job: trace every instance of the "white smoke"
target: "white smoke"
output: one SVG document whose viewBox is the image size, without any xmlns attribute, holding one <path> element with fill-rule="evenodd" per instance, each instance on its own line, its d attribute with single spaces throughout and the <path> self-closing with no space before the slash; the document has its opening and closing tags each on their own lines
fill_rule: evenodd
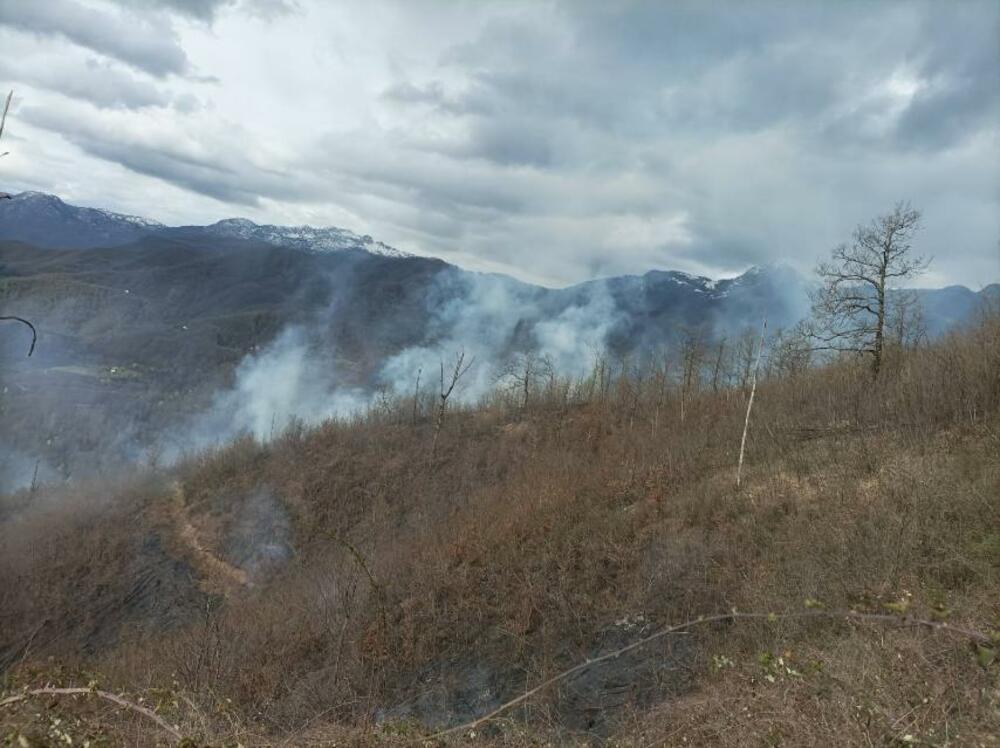
<svg viewBox="0 0 1000 748">
<path fill-rule="evenodd" d="M 540 321 L 534 328 L 538 351 L 549 360 L 558 374 L 577 378 L 584 377 L 592 370 L 597 358 L 605 352 L 608 336 L 621 315 L 619 310 L 603 284 L 593 284 L 584 304 L 571 306 L 567 308 L 554 318 Z"/>
<path fill-rule="evenodd" d="M 554 315 L 544 307 L 536 290 L 501 276 L 464 273 L 460 275 L 443 274 L 440 291 L 451 296 L 446 302 L 435 307 L 433 297 L 429 303 L 434 339 L 430 342 L 408 348 L 387 358 L 377 378 L 392 390 L 402 394 L 412 393 L 417 371 L 423 371 L 425 383 L 439 374 L 442 361 L 446 371 L 460 350 L 475 361 L 455 395 L 457 401 L 472 402 L 494 390 L 499 372 L 511 355 L 521 349 L 528 349 L 550 360 L 556 373 L 563 376 L 581 377 L 586 375 L 606 348 L 608 334 L 620 318 L 620 312 L 603 284 L 593 284 L 571 304 Z"/>
<path fill-rule="evenodd" d="M 364 387 L 343 384 L 332 351 L 320 349 L 314 341 L 323 338 L 321 328 L 331 324 L 327 314 L 311 329 L 300 325 L 287 328 L 264 349 L 247 356 L 235 369 L 233 385 L 217 394 L 207 412 L 173 439 L 164 456 L 169 459 L 223 442 L 244 433 L 266 442 L 294 422 L 315 425 L 332 418 L 350 418 L 372 407 L 380 393 L 410 397 L 420 371 L 422 393 L 436 387 L 442 361 L 447 372 L 461 350 L 474 363 L 454 393 L 454 402 L 472 403 L 494 390 L 502 364 L 519 349 L 528 348 L 549 359 L 558 375 L 584 377 L 604 350 L 608 334 L 620 315 L 603 284 L 592 284 L 557 313 L 542 308 L 536 290 L 500 276 L 445 272 L 439 275 L 427 299 L 428 324 L 426 340 L 385 357 Z"/>
<path fill-rule="evenodd" d="M 172 440 L 165 456 L 169 461 L 179 455 L 224 442 L 242 434 L 250 434 L 262 442 L 282 433 L 293 421 L 313 426 L 334 417 L 348 417 L 365 410 L 372 396 L 364 390 L 339 385 L 331 356 L 322 354 L 310 347 L 306 330 L 299 325 L 287 328 L 273 341 L 261 351 L 248 355 L 235 369 L 233 386 L 217 393 L 209 410 Z"/>
</svg>

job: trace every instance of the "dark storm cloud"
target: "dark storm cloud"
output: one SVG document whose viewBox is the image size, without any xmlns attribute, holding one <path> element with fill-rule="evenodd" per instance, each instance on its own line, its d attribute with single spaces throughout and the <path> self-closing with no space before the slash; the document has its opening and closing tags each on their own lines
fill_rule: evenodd
<svg viewBox="0 0 1000 748">
<path fill-rule="evenodd" d="M 568 119 L 617 137 L 648 138 L 680 130 L 696 130 L 703 135 L 753 131 L 789 122 L 821 134 L 820 124 L 828 120 L 853 129 L 856 139 L 867 139 L 851 115 L 857 114 L 853 99 L 878 86 L 899 69 L 909 67 L 927 83 L 902 115 L 892 147 L 904 147 L 911 141 L 948 135 L 942 146 L 963 134 L 953 123 L 965 120 L 965 134 L 983 126 L 996 107 L 999 74 L 996 15 L 986 4 L 956 4 L 958 9 L 921 4 L 885 4 L 849 5 L 727 4 L 723 13 L 717 5 L 642 3 L 590 4 L 562 3 L 562 28 L 555 35 L 527 19 L 489 24 L 478 38 L 452 51 L 445 62 L 467 70 L 475 84 L 450 97 L 439 84 L 397 84 L 388 94 L 401 102 L 433 104 L 448 114 L 489 119 L 490 135 L 481 138 L 486 156 L 492 143 L 516 140 L 520 127 L 533 128 L 541 118 L 558 131 Z M 498 124 L 511 130 L 506 137 L 497 132 Z M 873 101 L 870 107 L 883 108 L 886 102 Z"/>
<path fill-rule="evenodd" d="M 26 84 L 54 91 L 69 97 L 89 102 L 102 108 L 140 109 L 153 106 L 164 106 L 170 103 L 170 97 L 151 82 L 141 80 L 125 71 L 92 59 L 84 61 L 71 60 L 65 65 L 62 60 L 50 60 L 45 64 L 37 64 L 37 60 L 24 60 L 17 57 L 0 58 L 0 76 L 16 84 Z"/>
<path fill-rule="evenodd" d="M 300 200 L 314 193 L 315 185 L 282 171 L 258 166 L 248 160 L 234 133 L 225 139 L 205 136 L 203 140 L 179 143 L 162 136 L 151 137 L 145 133 L 125 128 L 109 127 L 87 109 L 49 106 L 45 110 L 26 106 L 20 113 L 21 119 L 32 125 L 58 134 L 92 156 L 118 164 L 138 174 L 154 177 L 196 193 L 241 206 L 256 206 L 263 197 L 284 200 Z"/>
<path fill-rule="evenodd" d="M 925 22 L 934 26 L 926 29 L 928 42 L 926 51 L 920 58 L 920 72 L 928 81 L 927 88 L 919 92 L 899 122 L 897 133 L 901 143 L 911 146 L 933 149 L 946 147 L 962 138 L 964 134 L 983 130 L 1000 123 L 1000 10 L 992 17 L 979 19 L 960 3 L 948 17 L 928 17 Z"/>
<path fill-rule="evenodd" d="M 78 45 L 120 61 L 158 77 L 185 73 L 188 68 L 188 59 L 171 27 L 154 18 L 138 17 L 128 18 L 89 7 L 72 0 L 47 0 L 43 2 L 16 0 L 0 0 L 0 24 L 43 37 L 49 36 L 62 37 Z"/>
<path fill-rule="evenodd" d="M 800 3 L 610 3 L 562 2 L 544 22 L 528 12 L 485 23 L 479 35 L 443 56 L 441 80 L 397 81 L 384 96 L 402 109 L 426 109 L 455 124 L 452 136 L 408 144 L 441 156 L 492 163 L 497 181 L 511 180 L 511 168 L 537 170 L 536 198 L 502 208 L 510 219 L 551 211 L 553 222 L 566 215 L 566 205 L 584 203 L 612 218 L 622 210 L 600 205 L 595 184 L 602 174 L 653 182 L 684 181 L 634 194 L 628 214 L 641 217 L 659 199 L 661 212 L 686 214 L 691 235 L 685 243 L 663 238 L 664 254 L 722 270 L 775 260 L 780 253 L 819 255 L 838 230 L 848 236 L 853 223 L 888 207 L 894 195 L 912 199 L 934 212 L 936 169 L 954 179 L 956 170 L 946 162 L 953 149 L 980 150 L 982 169 L 999 168 L 995 144 L 1000 96 L 1000 7 L 993 3 Z M 981 260 L 995 239 L 996 221 L 983 223 L 980 204 L 968 206 L 979 235 L 968 243 Z M 428 210 L 455 204 L 446 171 L 436 170 L 433 189 L 420 191 Z M 569 266 L 587 255 L 576 241 L 559 242 L 538 234 L 548 256 Z M 424 181 L 411 165 L 383 169 L 380 181 L 416 184 Z M 546 177 L 576 182 L 548 200 Z M 619 253 L 619 270 L 655 252 Z M 935 244 L 947 234 L 933 222 L 925 240 Z M 830 233 L 806 232 L 806 222 L 819 218 Z M 932 155 L 922 170 L 913 162 L 914 152 Z M 998 188 L 982 197 L 995 201 Z"/>
<path fill-rule="evenodd" d="M 211 21 L 221 9 L 232 5 L 234 0 L 115 0 L 124 6 L 131 6 L 152 9 L 162 9 L 171 11 L 203 21 Z"/>
<path fill-rule="evenodd" d="M 162 10 L 175 13 L 208 23 L 213 22 L 222 10 L 237 8 L 245 12 L 267 18 L 278 16 L 293 12 L 297 7 L 296 0 L 114 0 L 121 5 L 135 9 L 145 9 Z"/>
</svg>

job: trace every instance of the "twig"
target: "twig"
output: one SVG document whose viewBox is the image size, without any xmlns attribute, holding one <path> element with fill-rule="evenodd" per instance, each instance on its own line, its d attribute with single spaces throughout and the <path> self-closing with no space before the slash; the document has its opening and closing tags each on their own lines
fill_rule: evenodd
<svg viewBox="0 0 1000 748">
<path fill-rule="evenodd" d="M 755 364 L 751 379 L 752 383 L 751 390 L 748 402 L 744 427 L 742 435 L 736 478 L 736 485 L 739 489 L 741 482 L 741 473 L 752 405 L 754 399 L 757 381 L 757 377 L 764 343 L 766 327 L 766 317 L 762 324 L 761 335 Z"/>
<path fill-rule="evenodd" d="M 347 549 L 356 562 L 362 569 L 365 573 L 370 586 L 375 595 L 378 604 L 381 621 L 384 628 L 387 624 L 387 615 L 385 607 L 386 597 L 384 589 L 379 583 L 371 570 L 364 557 L 356 547 L 340 536 L 331 533 L 330 537 Z"/>
<path fill-rule="evenodd" d="M 13 94 L 13 90 L 11 90 L 6 98 L 5 104 L 3 109 L 2 116 L 0 116 L 0 137 L 2 137 L 6 119 L 9 109 Z"/>
<path fill-rule="evenodd" d="M 700 617 L 681 624 L 665 626 L 648 636 L 613 652 L 585 661 L 548 679 L 531 689 L 475 720 L 414 740 L 411 745 L 438 739 L 449 735 L 474 729 L 506 712 L 537 694 L 562 681 L 599 663 L 612 660 L 670 634 L 675 634 L 698 625 L 745 619 L 755 619 L 773 622 L 779 620 L 814 618 L 857 620 L 907 627 L 921 627 L 949 632 L 981 644 L 991 645 L 991 637 L 978 631 L 945 623 L 887 614 L 864 613 L 853 611 L 814 611 L 781 614 L 733 612 Z"/>
<path fill-rule="evenodd" d="M 181 732 L 150 709 L 142 706 L 110 692 L 87 688 L 78 687 L 60 688 L 45 687 L 31 690 L 0 700 L 0 708 L 24 701 L 34 696 L 93 695 L 121 706 L 137 713 L 153 721 L 162 729 L 170 734 L 179 742 L 185 739 Z"/>
<path fill-rule="evenodd" d="M 380 597 L 382 593 L 381 586 L 377 581 L 370 569 L 363 555 L 350 543 L 341 537 L 331 533 L 330 537 L 347 549 L 355 560 L 365 573 L 372 588 Z"/>
<path fill-rule="evenodd" d="M 0 316 L 0 321 L 17 321 L 27 326 L 31 331 L 32 335 L 32 339 L 27 356 L 30 357 L 34 351 L 37 340 L 37 332 L 33 324 L 25 319 L 15 316 Z"/>
</svg>

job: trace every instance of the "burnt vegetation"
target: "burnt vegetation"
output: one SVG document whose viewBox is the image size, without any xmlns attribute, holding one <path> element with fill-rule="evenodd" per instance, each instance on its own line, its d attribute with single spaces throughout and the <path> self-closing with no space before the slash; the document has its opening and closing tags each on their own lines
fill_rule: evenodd
<svg viewBox="0 0 1000 748">
<path fill-rule="evenodd" d="M 380 398 L 365 414 L 307 429 L 295 423 L 267 443 L 246 437 L 165 470 L 138 470 L 115 481 L 18 492 L 0 503 L 0 658 L 4 739 L 42 745 L 69 738 L 80 744 L 411 745 L 438 731 L 470 723 L 570 668 L 598 659 L 483 723 L 431 739 L 430 744 L 528 745 L 606 743 L 616 745 L 979 745 L 999 733 L 995 656 L 1000 565 L 1000 316 L 987 308 L 974 325 L 928 344 L 886 334 L 875 382 L 870 357 L 844 354 L 817 366 L 803 362 L 800 349 L 770 338 L 757 371 L 755 340 L 707 344 L 693 335 L 673 354 L 643 361 L 599 360 L 590 376 L 568 381 L 537 360 L 515 360 L 490 394 L 474 405 L 447 399 L 470 362 L 460 356 L 441 364 L 440 388 Z M 707 621 L 599 661 L 668 625 L 735 610 L 761 616 Z M 754 379 L 756 391 L 739 488 L 733 480 Z M 808 611 L 854 611 L 859 617 L 783 615 Z M 951 625 L 973 636 L 907 623 L 917 621 Z"/>
</svg>

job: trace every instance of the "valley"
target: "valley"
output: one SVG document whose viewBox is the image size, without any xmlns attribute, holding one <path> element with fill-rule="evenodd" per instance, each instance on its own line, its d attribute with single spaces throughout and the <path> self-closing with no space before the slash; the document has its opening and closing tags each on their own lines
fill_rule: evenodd
<svg viewBox="0 0 1000 748">
<path fill-rule="evenodd" d="M 599 280 L 557 290 L 534 286 L 503 276 L 472 273 L 435 259 L 403 255 L 368 238 L 333 228 L 306 248 L 301 237 L 317 237 L 315 230 L 240 227 L 236 234 L 213 227 L 168 228 L 151 221 L 67 205 L 53 196 L 26 193 L 0 205 L 0 312 L 32 318 L 40 334 L 34 356 L 24 359 L 25 331 L 10 325 L 0 329 L 2 398 L 0 490 L 28 486 L 37 475 L 56 481 L 96 474 L 113 467 L 177 457 L 246 432 L 266 437 L 298 418 L 313 424 L 326 417 L 364 411 L 380 397 L 410 394 L 420 371 L 426 388 L 439 362 L 466 348 L 478 363 L 460 396 L 473 400 L 492 389 L 517 357 L 530 352 L 564 375 L 585 376 L 605 356 L 607 366 L 646 366 L 657 357 L 696 349 L 703 376 L 732 382 L 738 374 L 738 350 L 752 339 L 760 319 L 767 318 L 774 334 L 794 326 L 808 311 L 808 281 L 786 267 L 756 268 L 736 278 L 718 281 L 667 271 Z M 927 331 L 932 338 L 975 319 L 979 307 L 1000 295 L 996 284 L 976 293 L 960 287 L 919 292 Z M 37 247 L 8 237 L 33 238 L 33 226 L 55 222 L 50 242 L 72 235 L 80 249 Z M 92 246 L 111 237 L 127 243 L 112 247 Z M 280 371 L 285 380 L 281 387 L 268 378 Z M 325 237 L 340 237 L 334 247 Z"/>
</svg>

